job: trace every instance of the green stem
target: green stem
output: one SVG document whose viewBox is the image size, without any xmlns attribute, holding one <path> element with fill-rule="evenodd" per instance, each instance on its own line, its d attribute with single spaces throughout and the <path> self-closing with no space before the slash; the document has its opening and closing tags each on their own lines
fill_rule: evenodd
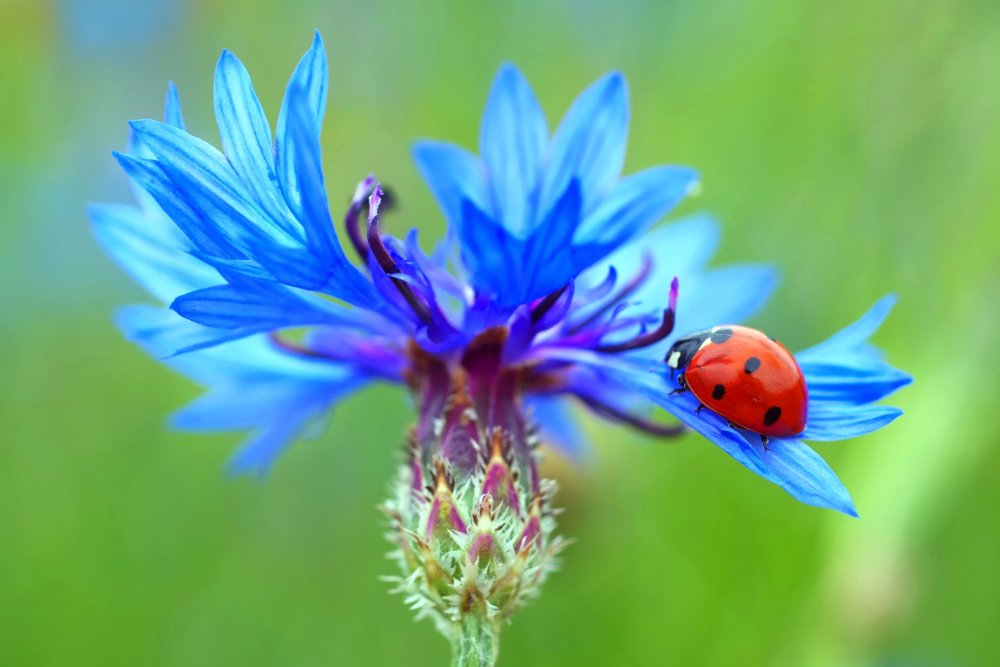
<svg viewBox="0 0 1000 667">
<path fill-rule="evenodd" d="M 456 627 L 456 633 L 452 642 L 452 667 L 494 667 L 497 659 L 499 639 L 499 624 L 477 614 L 464 614 Z"/>
</svg>

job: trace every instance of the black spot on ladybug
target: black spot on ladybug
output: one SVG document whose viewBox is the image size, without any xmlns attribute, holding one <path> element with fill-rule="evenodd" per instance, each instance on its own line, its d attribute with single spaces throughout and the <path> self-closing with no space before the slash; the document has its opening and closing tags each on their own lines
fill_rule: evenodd
<svg viewBox="0 0 1000 667">
<path fill-rule="evenodd" d="M 725 343 L 727 341 L 732 337 L 733 333 L 732 329 L 728 328 L 720 328 L 711 332 L 710 339 L 712 343 L 717 344 Z"/>
<path fill-rule="evenodd" d="M 746 374 L 751 374 L 759 368 L 761 364 L 759 358 L 751 356 L 753 357 L 748 358 L 744 366 L 744 370 Z"/>
<path fill-rule="evenodd" d="M 713 390 L 712 395 L 713 399 L 719 400 L 723 398 L 726 392 L 725 387 L 721 384 L 716 384 Z"/>
<path fill-rule="evenodd" d="M 781 408 L 776 406 L 772 406 L 766 411 L 763 422 L 765 426 L 770 426 L 776 422 L 780 417 L 782 412 Z"/>
</svg>

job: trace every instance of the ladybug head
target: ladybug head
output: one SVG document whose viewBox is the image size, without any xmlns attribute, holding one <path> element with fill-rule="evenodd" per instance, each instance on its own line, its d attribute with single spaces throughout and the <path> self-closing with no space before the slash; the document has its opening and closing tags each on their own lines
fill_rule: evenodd
<svg viewBox="0 0 1000 667">
<path fill-rule="evenodd" d="M 723 342 L 732 336 L 732 329 L 727 327 L 715 327 L 711 329 L 701 331 L 684 336 L 673 343 L 666 355 L 664 360 L 671 369 L 683 371 L 687 367 L 695 353 L 707 342 L 719 343 Z"/>
</svg>

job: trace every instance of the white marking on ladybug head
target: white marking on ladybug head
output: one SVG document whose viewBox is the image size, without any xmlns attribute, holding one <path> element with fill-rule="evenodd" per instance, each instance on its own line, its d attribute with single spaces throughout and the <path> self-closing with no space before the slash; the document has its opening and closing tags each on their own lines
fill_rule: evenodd
<svg viewBox="0 0 1000 667">
<path fill-rule="evenodd" d="M 711 337 L 706 337 L 699 346 L 699 350 L 706 347 L 712 343 Z"/>
<path fill-rule="evenodd" d="M 667 363 L 670 368 L 677 369 L 679 364 L 681 353 L 677 350 L 673 350 L 668 357 Z"/>
</svg>

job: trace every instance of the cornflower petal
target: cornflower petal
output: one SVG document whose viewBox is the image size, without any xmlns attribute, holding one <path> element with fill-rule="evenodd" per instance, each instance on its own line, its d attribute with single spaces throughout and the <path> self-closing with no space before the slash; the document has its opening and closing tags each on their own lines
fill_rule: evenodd
<svg viewBox="0 0 1000 667">
<path fill-rule="evenodd" d="M 321 157 L 318 135 L 312 131 L 309 122 L 309 99 L 307 91 L 293 88 L 287 95 L 288 114 L 291 120 L 291 139 L 294 146 L 293 165 L 300 193 L 298 198 L 302 208 L 302 217 L 308 239 L 326 270 L 327 277 L 324 283 L 313 288 L 357 306 L 374 309 L 379 302 L 378 296 L 370 282 L 347 258 L 338 242 L 333 221 L 330 215 L 321 165 Z"/>
<path fill-rule="evenodd" d="M 812 400 L 806 429 L 802 434 L 802 438 L 815 441 L 832 441 L 843 440 L 867 434 L 884 427 L 903 414 L 902 410 L 890 406 L 853 405 L 850 410 L 831 408 Z"/>
<path fill-rule="evenodd" d="M 821 360 L 827 360 L 838 355 L 863 356 L 868 358 L 875 349 L 867 342 L 869 338 L 878 330 L 893 308 L 897 300 L 896 295 L 887 295 L 874 304 L 859 320 L 835 334 L 826 340 L 799 353 L 796 358 L 805 363 Z"/>
<path fill-rule="evenodd" d="M 584 459 L 591 446 L 588 438 L 581 427 L 579 419 L 568 399 L 556 396 L 537 395 L 530 398 L 527 402 L 529 411 L 540 430 L 542 440 L 576 461 Z"/>
<path fill-rule="evenodd" d="M 318 141 L 327 103 L 328 65 L 325 49 L 320 35 L 317 31 L 310 49 L 305 53 L 296 67 L 287 85 L 285 96 L 278 117 L 274 151 L 276 170 L 279 184 L 292 211 L 301 219 L 301 193 L 294 166 L 295 162 L 295 148 L 291 133 L 296 122 L 304 117 L 308 120 L 308 127 L 313 129 Z M 304 99 L 300 101 L 303 108 L 297 121 L 290 121 L 291 91 L 298 91 Z"/>
<path fill-rule="evenodd" d="M 183 130 L 187 129 L 183 118 L 179 93 L 175 84 L 169 81 L 164 106 L 164 122 L 179 129 Z"/>
<path fill-rule="evenodd" d="M 467 150 L 442 142 L 425 140 L 415 143 L 412 154 L 417 167 L 442 209 L 448 222 L 457 232 L 460 240 L 465 243 L 467 234 L 475 234 L 476 221 L 468 219 L 466 208 L 472 207 L 484 217 L 492 218 L 493 210 L 486 180 L 486 171 L 478 158 Z"/>
<path fill-rule="evenodd" d="M 178 295 L 217 283 L 220 278 L 219 273 L 190 254 L 191 247 L 186 237 L 167 219 L 150 216 L 145 211 L 126 205 L 94 205 L 87 207 L 94 233 L 101 245 L 135 281 L 161 301 L 168 302 Z"/>
<path fill-rule="evenodd" d="M 690 193 L 699 180 L 696 170 L 684 167 L 659 166 L 620 179 L 589 215 L 582 222 L 577 233 L 578 243 L 612 244 L 616 247 L 624 240 L 630 239 L 643 232 L 669 212 L 686 196 Z"/>
<path fill-rule="evenodd" d="M 298 233 L 297 225 L 289 215 L 277 185 L 270 126 L 260 102 L 253 88 L 249 74 L 237 57 L 227 50 L 223 50 L 216 68 L 214 84 L 215 113 L 225 155 L 233 170 L 242 182 L 251 198 L 260 205 L 277 225 L 293 236 Z"/>
<path fill-rule="evenodd" d="M 480 154 L 491 176 L 496 199 L 496 208 L 504 228 L 513 235 L 520 235 L 527 231 L 532 217 L 542 158 L 548 141 L 548 126 L 541 108 L 529 84 L 515 66 L 506 63 L 496 75 L 483 116 L 480 133 Z"/>
<path fill-rule="evenodd" d="M 266 473 L 277 456 L 308 423 L 329 411 L 332 405 L 370 382 L 370 378 L 354 371 L 348 366 L 292 357 L 277 350 L 266 337 L 257 336 L 226 345 L 171 358 L 167 363 L 209 387 L 210 392 L 174 415 L 172 422 L 175 427 L 185 430 L 255 429 L 255 433 L 231 459 L 229 466 L 234 473 Z"/>
<path fill-rule="evenodd" d="M 589 87 L 575 100 L 555 133 L 546 161 L 545 175 L 542 181 L 538 213 L 540 217 L 547 215 L 551 207 L 557 203 L 571 182 L 577 179 L 584 194 L 583 208 L 588 211 L 599 195 L 619 174 L 624 162 L 629 116 L 628 92 L 624 77 L 616 71 L 601 78 Z"/>
<path fill-rule="evenodd" d="M 770 298 L 779 280 L 778 271 L 772 266 L 756 264 L 742 264 L 710 269 L 685 282 L 684 307 L 678 318 L 681 324 L 676 330 L 680 333 L 699 330 L 723 323 L 742 322 L 758 311 Z M 661 359 L 668 345 L 650 349 L 651 353 L 658 352 Z"/>
<path fill-rule="evenodd" d="M 464 149 L 437 142 L 419 142 L 414 149 L 414 158 L 462 246 L 462 258 L 473 287 L 506 308 L 537 299 L 567 283 L 657 221 L 691 191 L 698 178 L 693 170 L 682 167 L 655 167 L 617 181 L 623 163 L 629 115 L 627 88 L 623 77 L 615 72 L 596 81 L 575 100 L 547 146 L 545 119 L 529 85 L 512 65 L 500 69 L 490 93 L 480 133 L 481 160 Z M 482 259 L 485 248 L 492 249 L 493 258 Z"/>
<path fill-rule="evenodd" d="M 336 304 L 320 299 L 309 293 L 296 293 L 289 289 L 273 283 L 245 280 L 237 284 L 216 285 L 185 294 L 172 301 L 171 309 L 187 319 L 212 328 L 264 331 L 288 327 L 353 322 L 350 311 Z"/>
<path fill-rule="evenodd" d="M 116 324 L 126 338 L 144 348 L 154 358 L 165 360 L 178 355 L 206 348 L 212 347 L 244 337 L 248 333 L 238 330 L 228 330 L 209 328 L 195 323 L 166 308 L 144 305 L 134 305 L 120 308 L 116 315 Z"/>
<path fill-rule="evenodd" d="M 207 256 L 222 258 L 230 258 L 239 257 L 239 253 L 232 246 L 218 227 L 208 220 L 183 197 L 169 176 L 157 161 L 114 152 L 113 155 L 130 179 L 148 192 L 162 210 L 192 242 L 194 246 Z"/>
<path fill-rule="evenodd" d="M 213 221 L 222 235 L 232 247 L 248 256 L 252 251 L 251 241 L 262 241 L 280 246 L 292 247 L 301 242 L 301 238 L 294 236 L 285 228 L 264 217 L 264 212 L 252 202 L 224 156 L 208 143 L 172 126 L 153 120 L 140 120 L 129 123 L 137 136 L 155 156 L 158 164 L 195 210 Z"/>
</svg>

